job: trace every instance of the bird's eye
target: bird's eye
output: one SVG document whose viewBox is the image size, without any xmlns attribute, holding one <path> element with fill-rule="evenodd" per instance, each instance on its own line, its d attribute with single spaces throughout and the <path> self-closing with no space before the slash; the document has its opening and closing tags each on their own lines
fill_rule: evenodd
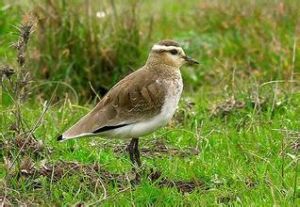
<svg viewBox="0 0 300 207">
<path fill-rule="evenodd" d="M 170 50 L 170 53 L 173 55 L 177 55 L 178 53 L 179 52 L 175 49 L 171 49 L 173 50 Z"/>
</svg>

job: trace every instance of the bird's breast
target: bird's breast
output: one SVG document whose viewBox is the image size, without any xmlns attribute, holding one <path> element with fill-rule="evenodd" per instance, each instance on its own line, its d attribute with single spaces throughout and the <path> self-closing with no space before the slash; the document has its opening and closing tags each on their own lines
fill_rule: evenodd
<svg viewBox="0 0 300 207">
<path fill-rule="evenodd" d="M 139 137 L 145 135 L 146 135 L 167 124 L 173 116 L 175 112 L 182 92 L 183 86 L 181 77 L 171 80 L 160 80 L 164 86 L 168 86 L 164 100 L 164 102 L 159 114 L 158 114 L 153 117 L 146 120 L 135 123 L 129 125 L 116 130 L 115 129 L 113 133 L 112 134 L 119 137 L 127 138 L 134 137 Z"/>
<path fill-rule="evenodd" d="M 168 88 L 164 102 L 163 107 L 162 105 L 161 113 L 158 115 L 162 116 L 162 119 L 167 122 L 171 119 L 175 112 L 181 95 L 183 87 L 182 81 L 181 77 L 172 80 L 166 81 L 166 86 L 167 84 Z"/>
</svg>

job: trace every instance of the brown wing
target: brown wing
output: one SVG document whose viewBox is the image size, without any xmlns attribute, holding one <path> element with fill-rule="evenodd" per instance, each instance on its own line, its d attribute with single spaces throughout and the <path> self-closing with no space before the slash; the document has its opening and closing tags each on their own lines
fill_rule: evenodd
<svg viewBox="0 0 300 207">
<path fill-rule="evenodd" d="M 157 115 L 161 110 L 166 92 L 162 81 L 155 81 L 160 78 L 154 72 L 146 69 L 140 69 L 127 76 L 113 87 L 96 106 L 93 110 L 81 119 L 73 126 L 63 134 L 63 138 L 70 138 L 88 135 L 92 135 L 94 133 L 99 133 L 104 131 L 140 121 Z"/>
</svg>

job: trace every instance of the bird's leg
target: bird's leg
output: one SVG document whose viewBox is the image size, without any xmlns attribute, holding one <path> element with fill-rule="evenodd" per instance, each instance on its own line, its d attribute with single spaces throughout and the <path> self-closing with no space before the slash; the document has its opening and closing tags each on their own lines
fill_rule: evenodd
<svg viewBox="0 0 300 207">
<path fill-rule="evenodd" d="M 138 147 L 139 139 L 137 138 L 132 138 L 132 139 L 129 145 L 128 144 L 128 149 L 131 162 L 132 162 L 134 166 L 135 164 L 136 163 L 140 168 L 141 164 L 140 157 L 140 153 Z"/>
<path fill-rule="evenodd" d="M 140 153 L 138 147 L 139 142 L 139 138 L 134 138 L 135 140 L 134 148 L 134 152 L 135 160 L 138 166 L 140 167 L 141 166 Z"/>
<path fill-rule="evenodd" d="M 140 182 L 140 175 L 137 168 L 141 166 L 140 155 L 138 147 L 138 143 L 139 139 L 137 138 L 132 138 L 132 139 L 129 145 L 128 144 L 128 149 L 131 162 L 132 162 L 134 167 L 133 166 L 132 170 L 135 174 L 135 179 L 131 181 L 134 186 Z M 138 167 L 136 165 L 137 163 Z"/>
<path fill-rule="evenodd" d="M 128 147 L 128 148 L 130 159 L 133 165 L 135 165 L 135 160 L 134 151 L 135 141 L 136 143 L 135 138 L 132 138 L 132 139 L 129 144 Z"/>
</svg>

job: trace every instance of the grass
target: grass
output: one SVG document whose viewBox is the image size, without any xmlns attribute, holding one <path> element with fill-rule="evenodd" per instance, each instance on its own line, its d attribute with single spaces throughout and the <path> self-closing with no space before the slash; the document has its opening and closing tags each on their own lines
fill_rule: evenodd
<svg viewBox="0 0 300 207">
<path fill-rule="evenodd" d="M 47 1 L 34 5 L 29 2 L 21 4 L 12 3 L 10 8 L 0 4 L 0 35 L 7 34 L 0 44 L 1 64 L 13 62 L 15 58 L 9 47 L 14 38 L 14 24 L 18 24 L 20 17 L 18 11 L 26 12 L 30 9 L 41 19 L 29 44 L 27 65 L 36 81 L 32 85 L 31 98 L 22 105 L 22 118 L 28 129 L 32 129 L 40 118 L 40 123 L 34 132 L 35 139 L 27 134 L 18 135 L 13 126 L 15 122 L 13 104 L 1 99 L 0 174 L 0 202 L 13 205 L 56 205 L 151 206 L 300 206 L 299 152 L 300 148 L 299 117 L 299 30 L 299 3 L 295 1 L 266 1 L 188 1 L 184 3 L 165 1 L 155 3 L 130 1 L 126 6 L 117 1 L 106 1 L 102 4 L 93 4 L 89 1 L 75 1 L 73 6 L 64 1 Z M 187 53 L 199 60 L 202 64 L 196 68 L 183 67 L 182 71 L 185 85 L 184 93 L 175 117 L 167 126 L 141 140 L 142 156 L 141 183 L 133 188 L 129 181 L 134 177 L 125 147 L 129 140 L 106 140 L 101 138 L 72 140 L 57 144 L 55 137 L 92 108 L 96 102 L 88 80 L 100 94 L 131 69 L 142 65 L 147 56 L 147 50 L 153 43 L 162 38 L 171 38 L 182 42 Z M 96 16 L 88 18 L 86 12 L 94 13 L 103 9 L 113 13 L 100 23 Z M 47 105 L 53 92 L 57 96 L 47 109 Z M 51 10 L 42 10 L 52 2 Z M 128 10 L 130 18 L 123 18 Z M 114 12 L 111 2 L 117 6 Z M 77 11 L 83 15 L 72 15 Z M 107 56 L 112 63 L 107 63 Z"/>
<path fill-rule="evenodd" d="M 136 188 L 132 190 L 130 183 L 124 178 L 121 189 L 109 182 L 104 186 L 106 194 L 104 199 L 104 191 L 99 183 L 95 184 L 97 178 L 90 178 L 79 170 L 63 176 L 59 179 L 53 181 L 51 177 L 20 174 L 12 174 L 11 178 L 5 181 L 6 187 L 4 188 L 7 199 L 16 202 L 31 204 L 74 204 L 81 202 L 88 204 L 98 202 L 104 205 L 165 205 L 200 205 L 207 206 L 221 205 L 266 206 L 270 205 L 291 206 L 299 204 L 299 178 L 295 177 L 299 172 L 297 161 L 299 157 L 299 147 L 295 148 L 293 144 L 295 140 L 292 133 L 299 125 L 298 115 L 299 95 L 290 96 L 288 102 L 271 111 L 271 104 L 267 103 L 263 112 L 256 111 L 246 102 L 244 108 L 233 111 L 224 117 L 218 116 L 212 118 L 207 110 L 214 99 L 221 96 L 222 91 L 213 95 L 206 90 L 201 95 L 193 100 L 195 104 L 190 111 L 185 109 L 183 100 L 176 119 L 167 127 L 143 139 L 140 145 L 143 148 L 151 148 L 152 141 L 163 140 L 170 149 L 179 149 L 174 152 L 158 152 L 154 155 L 142 153 L 143 166 L 142 181 Z M 84 139 L 62 143 L 57 143 L 54 137 L 62 130 L 60 126 L 65 126 L 70 124 L 87 112 L 87 108 L 82 108 L 71 104 L 67 104 L 61 107 L 55 106 L 51 107 L 43 119 L 43 124 L 36 130 L 35 134 L 43 143 L 43 147 L 50 148 L 50 153 L 40 149 L 39 156 L 33 156 L 32 149 L 24 153 L 31 157 L 36 168 L 44 162 L 56 163 L 60 160 L 69 161 L 75 161 L 81 164 L 90 164 L 97 163 L 111 173 L 119 173 L 131 177 L 130 163 L 126 152 L 113 151 L 118 147 L 124 148 L 128 141 L 95 139 Z M 161 172 L 163 176 L 176 181 L 187 181 L 196 180 L 203 183 L 204 187 L 195 189 L 190 193 L 181 193 L 175 188 L 161 187 L 155 182 L 150 181 L 147 176 L 151 168 Z M 40 115 L 42 109 L 33 109 L 26 107 L 23 113 L 29 125 L 33 125 Z M 8 151 L 4 150 L 2 154 L 3 158 L 15 157 L 19 148 Z M 200 151 L 195 154 L 188 153 L 183 156 L 179 153 L 190 148 L 196 148 Z M 24 159 L 25 155 L 18 160 L 20 166 Z M 13 122 L 6 117 L 6 124 Z M 7 171 L 1 175 L 4 179 Z M 59 171 L 58 167 L 53 171 Z M 106 182 L 104 177 L 102 182 Z"/>
</svg>

